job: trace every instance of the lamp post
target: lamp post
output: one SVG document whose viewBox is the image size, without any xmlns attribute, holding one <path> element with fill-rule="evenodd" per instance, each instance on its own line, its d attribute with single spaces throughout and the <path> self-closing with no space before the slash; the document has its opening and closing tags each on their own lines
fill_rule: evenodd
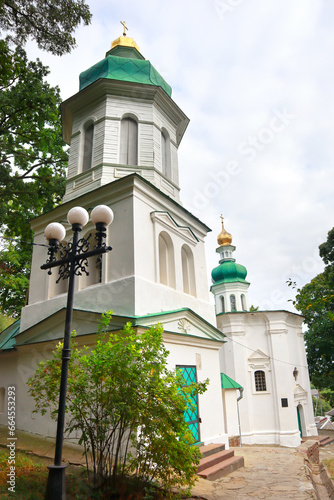
<svg viewBox="0 0 334 500">
<path fill-rule="evenodd" d="M 51 223 L 45 229 L 45 236 L 49 243 L 48 258 L 46 264 L 42 265 L 41 270 L 49 269 L 48 274 L 52 274 L 51 268 L 59 267 L 59 275 L 58 282 L 62 279 L 69 279 L 64 337 L 64 343 L 62 353 L 62 361 L 56 441 L 54 465 L 48 466 L 49 471 L 45 500 L 65 500 L 66 496 L 65 483 L 65 469 L 68 465 L 62 465 L 62 453 L 65 418 L 66 393 L 69 361 L 70 357 L 70 338 L 73 308 L 75 276 L 83 273 L 87 275 L 88 257 L 98 256 L 98 263 L 102 261 L 102 254 L 110 251 L 111 247 L 104 242 L 106 235 L 106 230 L 113 220 L 113 211 L 105 205 L 99 205 L 91 211 L 91 220 L 96 226 L 96 243 L 93 249 L 89 250 L 90 246 L 89 241 L 90 235 L 86 238 L 79 239 L 79 233 L 89 220 L 88 212 L 83 207 L 75 207 L 70 210 L 67 217 L 73 232 L 73 241 L 65 246 L 61 245 L 61 241 L 65 238 L 66 230 L 60 223 Z M 60 250 L 60 258 L 56 259 L 56 255 Z"/>
</svg>

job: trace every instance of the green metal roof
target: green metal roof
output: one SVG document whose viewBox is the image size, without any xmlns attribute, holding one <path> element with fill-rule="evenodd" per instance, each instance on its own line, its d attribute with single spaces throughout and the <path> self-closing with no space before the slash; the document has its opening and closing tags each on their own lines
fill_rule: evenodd
<svg viewBox="0 0 334 500">
<path fill-rule="evenodd" d="M 89 85 L 102 78 L 145 84 L 161 87 L 167 94 L 170 98 L 172 93 L 172 88 L 162 77 L 149 61 L 137 58 L 134 58 L 132 48 L 123 47 L 123 53 L 129 52 L 128 57 L 114 55 L 109 52 L 105 58 L 97 63 L 87 70 L 81 73 L 79 78 L 80 84 L 79 89 L 80 91 Z"/>
<path fill-rule="evenodd" d="M 233 261 L 223 261 L 220 265 L 213 269 L 212 274 L 211 272 L 212 279 L 214 283 L 229 283 L 236 282 L 249 283 L 245 279 L 247 275 L 247 269 L 243 266 Z"/>
<path fill-rule="evenodd" d="M 15 339 L 16 335 L 18 335 L 20 331 L 20 320 L 18 320 L 12 324 L 0 333 L 0 350 L 5 350 L 12 349 L 15 347 L 16 343 Z"/>
<path fill-rule="evenodd" d="M 221 373 L 221 388 L 224 389 L 237 389 L 241 388 L 242 390 L 242 386 L 226 375 L 227 374 Z"/>
</svg>

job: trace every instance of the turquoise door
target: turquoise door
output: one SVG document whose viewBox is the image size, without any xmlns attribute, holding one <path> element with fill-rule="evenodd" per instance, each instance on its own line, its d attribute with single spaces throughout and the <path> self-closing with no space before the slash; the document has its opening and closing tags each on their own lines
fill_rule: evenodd
<svg viewBox="0 0 334 500">
<path fill-rule="evenodd" d="M 300 434 L 300 437 L 302 437 L 302 430 L 301 421 L 299 409 L 297 406 L 297 412 L 298 426 Z"/>
<path fill-rule="evenodd" d="M 198 397 L 195 393 L 192 397 L 192 404 L 188 404 L 187 410 L 186 410 L 184 415 L 185 419 L 194 438 L 196 443 L 200 442 L 200 432 L 199 425 L 200 421 L 198 407 Z M 197 382 L 197 375 L 196 366 L 177 366 L 177 368 L 181 373 L 185 386 L 195 382 Z"/>
</svg>

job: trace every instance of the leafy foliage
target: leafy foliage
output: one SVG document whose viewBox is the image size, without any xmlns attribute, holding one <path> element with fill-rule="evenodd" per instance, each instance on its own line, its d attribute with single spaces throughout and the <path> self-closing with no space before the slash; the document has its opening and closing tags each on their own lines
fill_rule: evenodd
<svg viewBox="0 0 334 500">
<path fill-rule="evenodd" d="M 167 352 L 162 339 L 163 328 L 158 324 L 139 334 L 128 323 L 121 332 L 105 333 L 110 320 L 110 312 L 102 316 L 97 343 L 89 353 L 88 347 L 80 348 L 74 343 L 69 369 L 67 405 L 67 432 L 80 431 L 80 443 L 84 445 L 87 467 L 92 463 L 92 483 L 102 489 L 118 483 L 124 483 L 124 479 L 129 477 L 148 488 L 156 482 L 170 495 L 172 486 L 184 486 L 188 493 L 195 480 L 195 465 L 199 460 L 200 453 L 197 447 L 191 446 L 194 441 L 183 416 L 187 405 L 191 403 L 191 395 L 204 392 L 208 381 L 182 387 L 182 376 L 167 369 Z M 29 381 L 29 392 L 36 402 L 36 410 L 44 414 L 51 408 L 51 417 L 56 419 L 60 377 L 62 344 L 58 344 L 52 359 L 39 363 L 36 373 Z"/>
<path fill-rule="evenodd" d="M 61 101 L 58 88 L 50 87 L 46 80 L 48 70 L 39 60 L 30 63 L 23 48 L 11 49 L 4 40 L 0 40 L 0 60 L 3 70 L 0 75 L 0 230 L 5 237 L 17 237 L 24 241 L 32 241 L 32 235 L 29 220 L 51 209 L 60 202 L 64 192 L 65 174 L 68 156 L 62 140 L 59 106 Z M 31 245 L 12 241 L 1 244 L 0 259 L 0 306 L 4 313 L 17 316 L 24 303 L 28 285 L 31 255 Z"/>
<path fill-rule="evenodd" d="M 39 48 L 46 50 L 56 55 L 61 55 L 70 51 L 75 45 L 75 40 L 72 35 L 75 28 L 82 22 L 87 26 L 90 22 L 91 16 L 88 5 L 82 0 L 0 0 L 0 29 L 4 32 L 9 34 L 9 39 L 17 45 L 21 45 L 25 43 L 29 37 L 34 38 L 37 43 Z"/>
<path fill-rule="evenodd" d="M 305 339 L 307 350 L 307 356 L 311 380 L 317 389 L 334 389 L 334 227 L 328 234 L 327 241 L 319 246 L 320 254 L 326 265 L 324 272 L 318 275 L 302 288 L 297 290 L 297 294 L 294 303 L 295 307 L 300 311 L 305 318 L 305 322 L 308 328 L 305 334 Z M 296 284 L 290 281 L 288 285 L 296 287 Z"/>
</svg>

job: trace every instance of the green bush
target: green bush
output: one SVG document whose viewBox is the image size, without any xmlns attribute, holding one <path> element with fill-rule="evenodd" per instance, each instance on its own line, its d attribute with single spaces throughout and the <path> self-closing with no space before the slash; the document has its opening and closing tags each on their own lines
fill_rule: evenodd
<svg viewBox="0 0 334 500">
<path fill-rule="evenodd" d="M 135 331 L 129 322 L 120 332 L 107 332 L 112 313 L 104 313 L 100 323 L 97 343 L 90 351 L 87 347 L 79 348 L 72 338 L 72 353 L 69 369 L 67 393 L 67 432 L 80 431 L 80 442 L 85 448 L 87 470 L 92 484 L 102 491 L 105 487 L 109 490 L 115 483 L 122 484 L 131 477 L 131 483 L 138 481 L 147 491 L 148 496 L 152 485 L 158 485 L 170 496 L 173 486 L 184 487 L 188 495 L 196 479 L 196 469 L 200 456 L 199 448 L 193 446 L 193 439 L 184 418 L 186 406 L 191 404 L 191 395 L 205 392 L 208 381 L 182 387 L 182 376 L 167 369 L 168 352 L 163 343 L 161 324 L 140 332 Z M 36 403 L 36 410 L 44 415 L 51 406 L 51 416 L 56 420 L 60 380 L 62 343 L 59 343 L 50 360 L 39 363 L 36 373 L 28 382 L 30 386 L 29 391 Z"/>
</svg>

